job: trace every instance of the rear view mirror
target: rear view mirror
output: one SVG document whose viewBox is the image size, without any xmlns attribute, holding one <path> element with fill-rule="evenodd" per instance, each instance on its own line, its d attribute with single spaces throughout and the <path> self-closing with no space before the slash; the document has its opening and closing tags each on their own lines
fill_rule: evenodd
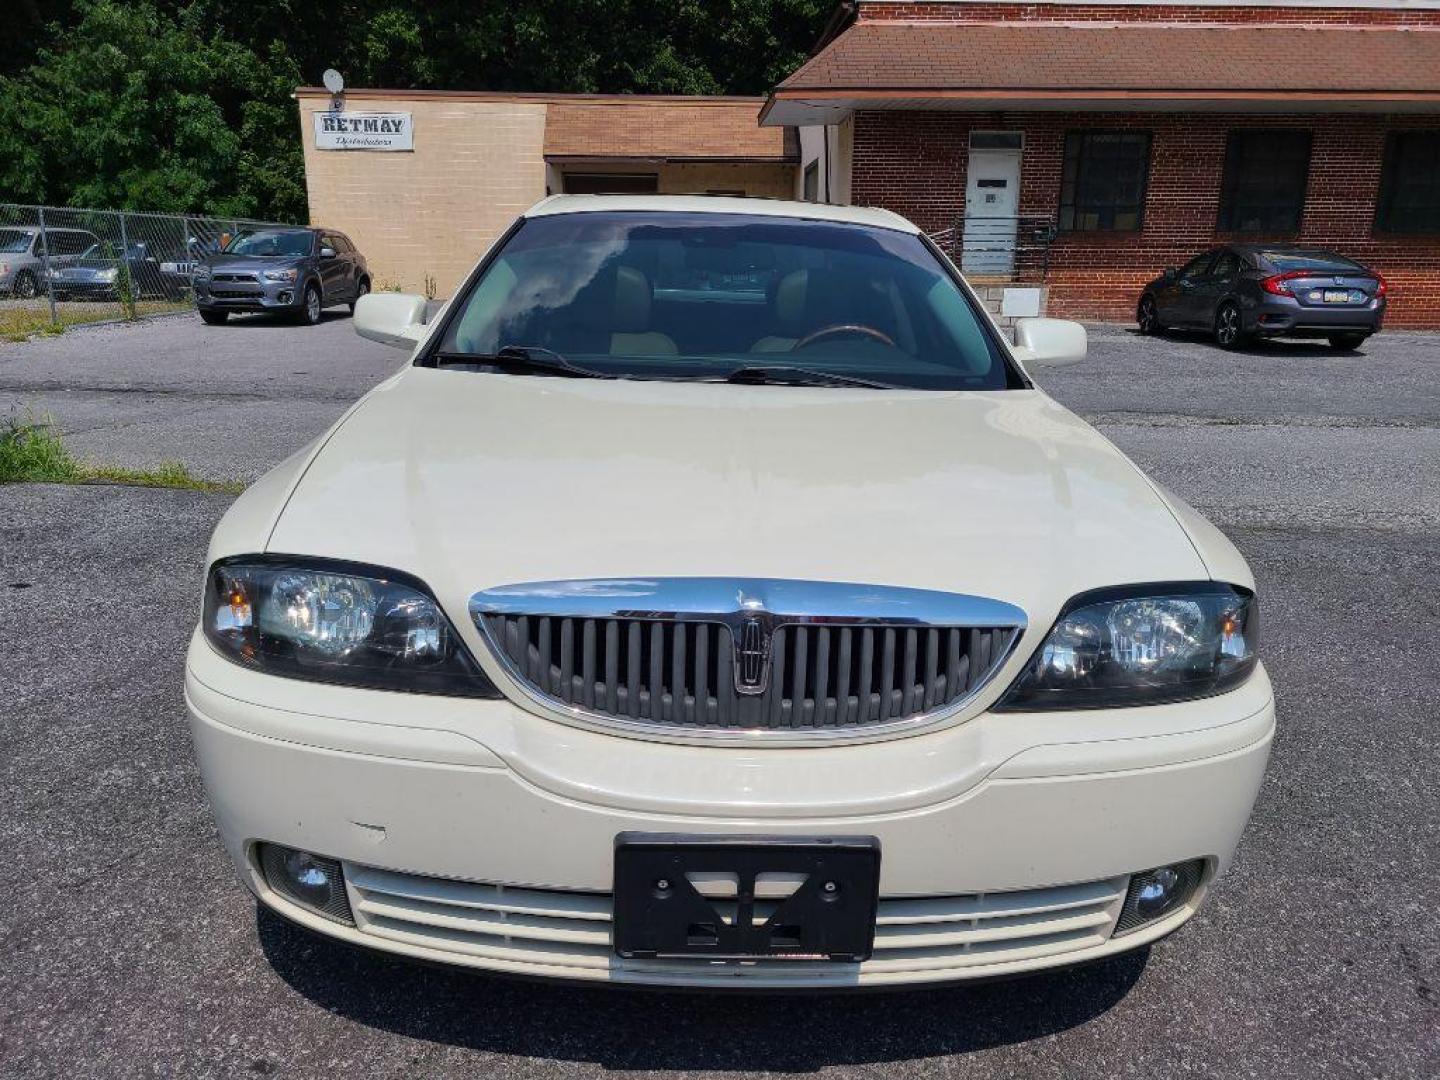
<svg viewBox="0 0 1440 1080">
<path fill-rule="evenodd" d="M 319 252 L 319 256 L 324 259 L 327 259 L 336 257 L 336 252 L 333 248 L 327 247 L 322 247 Z"/>
<path fill-rule="evenodd" d="M 1016 346 L 1013 351 L 1018 359 L 1029 368 L 1045 367 L 1049 368 L 1062 367 L 1080 363 L 1086 358 L 1088 350 L 1087 332 L 1083 326 L 1073 321 L 1044 318 L 1022 318 L 1015 323 Z"/>
<path fill-rule="evenodd" d="M 397 293 L 370 293 L 359 298 L 354 309 L 353 323 L 356 333 L 365 338 L 399 348 L 412 348 L 425 334 L 426 299 L 422 296 Z"/>
</svg>

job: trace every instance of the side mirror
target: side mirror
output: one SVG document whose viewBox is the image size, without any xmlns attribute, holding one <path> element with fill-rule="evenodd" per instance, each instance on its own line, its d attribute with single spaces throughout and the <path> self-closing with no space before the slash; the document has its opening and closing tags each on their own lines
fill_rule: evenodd
<svg viewBox="0 0 1440 1080">
<path fill-rule="evenodd" d="M 411 348 L 424 336 L 425 328 L 426 298 L 417 295 L 394 293 L 369 293 L 359 298 L 354 309 L 353 322 L 356 333 L 362 337 L 399 348 Z"/>
<path fill-rule="evenodd" d="M 1015 327 L 1015 355 L 1028 367 L 1056 368 L 1078 364 L 1086 358 L 1088 350 L 1087 332 L 1083 326 L 1073 321 L 1045 318 L 1026 318 L 1017 320 Z"/>
<path fill-rule="evenodd" d="M 327 247 L 322 247 L 319 252 L 319 257 L 323 259 L 336 258 L 336 252 L 333 248 Z"/>
<path fill-rule="evenodd" d="M 1173 283 L 1178 277 L 1178 269 L 1173 267 L 1167 267 L 1162 272 L 1162 280 L 1167 283 Z"/>
</svg>

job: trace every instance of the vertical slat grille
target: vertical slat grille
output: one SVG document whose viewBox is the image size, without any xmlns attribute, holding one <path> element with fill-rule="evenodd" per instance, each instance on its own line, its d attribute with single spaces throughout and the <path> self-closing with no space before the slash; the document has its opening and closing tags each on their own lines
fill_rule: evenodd
<svg viewBox="0 0 1440 1080">
<path fill-rule="evenodd" d="M 824 729 L 872 725 L 906 719 L 939 709 L 970 694 L 1006 655 L 1018 631 L 1013 627 L 987 628 L 786 623 L 773 628 L 769 651 L 769 675 L 763 694 L 736 693 L 735 644 L 730 627 L 722 622 L 623 618 L 592 619 L 506 614 L 484 616 L 490 639 L 507 655 L 512 671 L 545 696 L 599 715 L 672 726 L 743 730 Z"/>
</svg>

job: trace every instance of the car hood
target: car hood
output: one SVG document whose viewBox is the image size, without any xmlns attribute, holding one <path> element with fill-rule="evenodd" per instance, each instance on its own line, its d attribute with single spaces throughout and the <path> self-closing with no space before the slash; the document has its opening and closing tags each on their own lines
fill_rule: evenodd
<svg viewBox="0 0 1440 1080">
<path fill-rule="evenodd" d="M 213 272 L 256 272 L 267 269 L 275 269 L 297 267 L 305 261 L 306 256 L 242 256 L 221 254 L 210 256 L 203 261 Z"/>
<path fill-rule="evenodd" d="M 542 378 L 411 367 L 371 393 L 330 436 L 298 483 L 271 534 L 269 551 L 349 559 L 405 570 L 427 581 L 454 618 L 463 618 L 468 597 L 481 588 L 539 580 L 663 576 L 767 577 L 900 585 L 995 597 L 1023 607 L 1033 623 L 1049 622 L 1069 595 L 1116 583 L 1206 578 L 1205 566 L 1169 508 L 1139 471 L 1097 432 L 1039 391 L 929 392 Z"/>
</svg>

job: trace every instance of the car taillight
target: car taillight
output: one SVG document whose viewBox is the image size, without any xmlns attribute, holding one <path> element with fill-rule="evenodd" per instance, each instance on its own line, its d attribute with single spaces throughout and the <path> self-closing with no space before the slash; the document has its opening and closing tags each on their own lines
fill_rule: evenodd
<svg viewBox="0 0 1440 1080">
<path fill-rule="evenodd" d="M 1271 294 L 1290 297 L 1294 294 L 1289 282 L 1294 279 L 1305 276 L 1305 272 L 1297 271 L 1290 271 L 1263 279 L 1260 283 L 1262 288 Z"/>
<path fill-rule="evenodd" d="M 1388 285 L 1384 278 L 1378 273 L 1374 275 L 1377 283 L 1374 295 L 1377 298 L 1383 298 L 1387 296 L 1388 290 Z"/>
</svg>

